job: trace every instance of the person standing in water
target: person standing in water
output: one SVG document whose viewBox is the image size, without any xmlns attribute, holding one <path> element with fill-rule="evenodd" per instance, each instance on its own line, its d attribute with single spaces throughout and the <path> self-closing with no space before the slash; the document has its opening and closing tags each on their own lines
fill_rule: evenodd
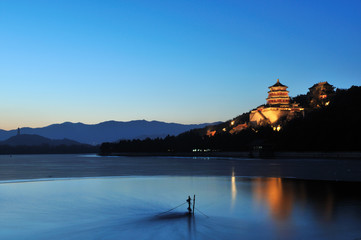
<svg viewBox="0 0 361 240">
<path fill-rule="evenodd" d="M 192 212 L 191 205 L 191 200 L 192 200 L 189 195 L 187 200 L 186 200 L 188 203 L 188 208 L 187 209 L 189 214 L 193 213 Z"/>
</svg>

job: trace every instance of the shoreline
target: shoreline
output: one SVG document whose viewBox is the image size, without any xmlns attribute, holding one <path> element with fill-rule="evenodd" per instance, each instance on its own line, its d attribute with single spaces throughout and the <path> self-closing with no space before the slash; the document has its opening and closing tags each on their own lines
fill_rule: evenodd
<svg viewBox="0 0 361 240">
<path fill-rule="evenodd" d="M 131 152 L 113 153 L 104 155 L 98 154 L 100 156 L 129 156 L 127 157 L 136 156 L 136 157 L 143 156 L 147 156 L 182 157 L 221 157 L 244 158 L 259 158 L 282 159 L 298 159 L 302 158 L 319 159 L 350 159 L 361 160 L 361 152 L 298 152 L 260 152 L 256 151 L 252 152 L 215 152 L 210 151 L 206 152 Z"/>
<path fill-rule="evenodd" d="M 339 158 L 268 158 L 238 158 L 231 154 L 224 157 L 214 156 L 208 157 L 204 155 L 190 155 L 183 157 L 151 156 L 143 154 L 143 156 L 133 155 L 131 156 L 121 156 L 117 157 L 76 155 L 26 155 L 0 156 L 0 181 L 13 180 L 40 179 L 79 178 L 87 177 L 146 176 L 224 176 L 230 177 L 235 176 L 245 177 L 286 178 L 309 180 L 341 181 L 350 182 L 361 182 L 361 162 L 352 158 L 345 159 Z"/>
</svg>

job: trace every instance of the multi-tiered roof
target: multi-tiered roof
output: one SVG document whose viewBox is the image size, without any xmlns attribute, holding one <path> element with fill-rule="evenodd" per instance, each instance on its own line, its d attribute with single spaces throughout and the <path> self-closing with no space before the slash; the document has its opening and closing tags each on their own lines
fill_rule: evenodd
<svg viewBox="0 0 361 240">
<path fill-rule="evenodd" d="M 277 82 L 273 85 L 269 87 L 270 91 L 268 93 L 267 104 L 270 105 L 289 105 L 290 101 L 290 98 L 288 94 L 290 92 L 286 90 L 288 87 L 284 85 L 279 82 L 279 79 L 277 79 Z"/>
</svg>

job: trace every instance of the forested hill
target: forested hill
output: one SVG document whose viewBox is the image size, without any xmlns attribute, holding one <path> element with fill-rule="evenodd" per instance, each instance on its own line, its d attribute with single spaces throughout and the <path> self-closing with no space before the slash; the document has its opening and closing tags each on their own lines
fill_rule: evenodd
<svg viewBox="0 0 361 240">
<path fill-rule="evenodd" d="M 4 141 L 0 141 L 0 145 L 17 146 L 27 146 L 48 145 L 53 146 L 64 145 L 81 145 L 81 143 L 72 140 L 66 139 L 58 140 L 54 140 L 37 135 L 31 134 L 20 134 L 22 135 L 17 135 L 10 138 Z"/>
<path fill-rule="evenodd" d="M 338 89 L 331 98 L 328 105 L 317 108 L 307 110 L 304 117 L 296 118 L 286 123 L 279 132 L 269 126 L 254 128 L 249 126 L 243 130 L 233 134 L 228 131 L 221 132 L 213 136 L 205 135 L 207 128 L 191 130 L 179 135 L 175 137 L 167 137 L 163 139 L 145 140 L 121 141 L 117 143 L 103 143 L 101 146 L 101 154 L 108 154 L 126 152 L 188 152 L 198 149 L 210 151 L 248 151 L 256 147 L 260 146 L 271 149 L 275 151 L 361 151 L 361 130 L 360 119 L 361 87 L 354 86 L 349 89 Z M 247 118 L 247 114 L 239 115 L 239 119 Z"/>
<path fill-rule="evenodd" d="M 81 143 L 67 139 L 55 140 L 43 137 L 38 135 L 28 134 L 19 134 L 8 139 L 4 141 L 0 141 L 0 154 L 35 154 L 66 153 L 94 153 L 98 151 L 98 147 Z"/>
<path fill-rule="evenodd" d="M 269 138 L 269 142 L 274 141 L 277 148 L 295 150 L 311 150 L 315 151 L 319 150 L 330 151 L 361 151 L 361 126 L 360 122 L 361 96 L 361 86 L 354 86 L 349 89 L 338 89 L 332 98 L 329 105 L 312 111 L 306 114 L 305 118 L 299 119 L 295 119 L 287 124 L 281 132 Z"/>
</svg>

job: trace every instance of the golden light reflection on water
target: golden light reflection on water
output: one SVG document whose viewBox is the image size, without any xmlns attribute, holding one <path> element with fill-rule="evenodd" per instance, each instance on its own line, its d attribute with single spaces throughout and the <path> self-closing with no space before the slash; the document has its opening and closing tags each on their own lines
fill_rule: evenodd
<svg viewBox="0 0 361 240">
<path fill-rule="evenodd" d="M 268 208 L 272 217 L 277 220 L 287 220 L 292 212 L 293 204 L 293 189 L 284 189 L 281 178 L 270 178 L 266 179 L 258 178 L 252 182 L 252 188 L 254 196 L 255 202 L 257 204 L 265 204 Z"/>
<path fill-rule="evenodd" d="M 234 169 L 232 170 L 231 185 L 231 209 L 233 209 L 236 201 L 237 193 L 236 179 Z"/>
<path fill-rule="evenodd" d="M 266 206 L 272 219 L 278 222 L 283 222 L 290 219 L 295 204 L 302 208 L 307 208 L 308 197 L 315 197 L 314 195 L 320 194 L 319 202 L 317 209 L 324 221 L 331 221 L 334 208 L 334 195 L 330 192 L 325 192 L 325 194 L 321 194 L 320 191 L 324 193 L 325 189 L 308 189 L 304 183 L 286 182 L 280 178 L 257 178 L 252 180 L 252 191 L 254 202 L 257 207 Z"/>
</svg>

